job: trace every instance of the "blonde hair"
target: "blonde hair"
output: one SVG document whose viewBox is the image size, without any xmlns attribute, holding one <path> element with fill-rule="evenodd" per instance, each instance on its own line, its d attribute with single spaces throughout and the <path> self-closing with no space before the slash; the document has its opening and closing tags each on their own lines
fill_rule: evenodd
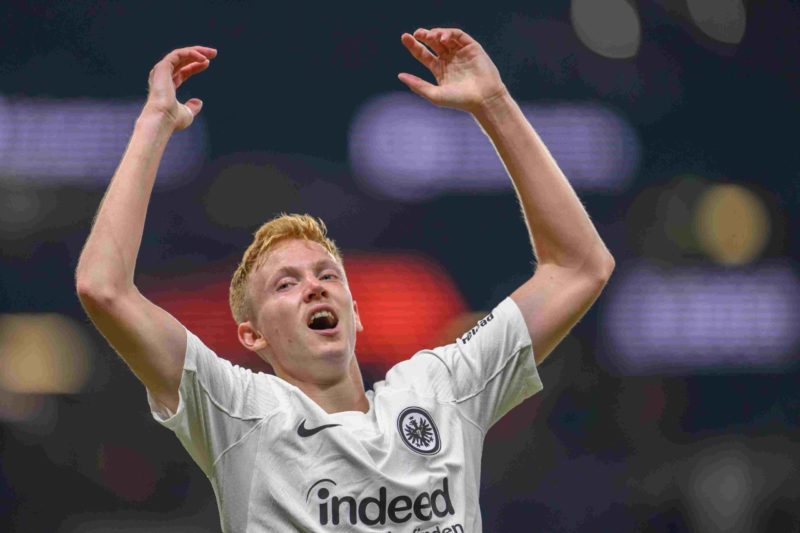
<svg viewBox="0 0 800 533">
<path fill-rule="evenodd" d="M 249 318 L 250 308 L 246 292 L 247 281 L 251 273 L 263 264 L 269 251 L 273 249 L 277 243 L 289 239 L 303 239 L 319 243 L 342 264 L 342 259 L 340 251 L 332 240 L 327 237 L 327 229 L 323 221 L 306 214 L 290 214 L 282 213 L 264 224 L 255 232 L 253 241 L 244 253 L 241 261 L 232 277 L 229 293 L 229 302 L 233 317 L 237 324 L 244 322 Z"/>
</svg>

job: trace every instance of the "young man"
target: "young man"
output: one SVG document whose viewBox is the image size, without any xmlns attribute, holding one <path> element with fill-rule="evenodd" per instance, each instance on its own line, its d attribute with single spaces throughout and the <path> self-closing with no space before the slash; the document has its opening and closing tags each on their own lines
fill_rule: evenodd
<svg viewBox="0 0 800 533">
<path fill-rule="evenodd" d="M 459 29 L 422 29 L 401 36 L 402 44 L 436 77 L 435 85 L 403 72 L 398 79 L 433 104 L 470 112 L 494 144 L 515 185 L 538 261 L 536 273 L 460 339 L 449 345 L 422 351 L 396 366 L 370 391 L 365 391 L 355 355 L 356 334 L 362 327 L 338 250 L 317 221 L 304 215 L 282 216 L 264 225 L 247 251 L 231 285 L 231 305 L 241 343 L 270 363 L 277 375 L 253 374 L 216 356 L 170 315 L 147 300 L 132 281 L 149 197 L 163 150 L 172 132 L 188 127 L 203 104 L 195 98 L 180 105 L 174 91 L 185 79 L 206 69 L 217 51 L 198 46 L 170 52 L 150 73 L 150 92 L 126 152 L 103 201 L 77 270 L 77 292 L 90 318 L 145 385 L 155 419 L 172 429 L 214 485 L 224 531 L 403 531 L 476 532 L 482 530 L 478 501 L 482 442 L 487 430 L 502 414 L 542 388 L 536 368 L 597 299 L 615 264 L 568 182 L 507 91 L 492 61 L 476 41 Z"/>
</svg>

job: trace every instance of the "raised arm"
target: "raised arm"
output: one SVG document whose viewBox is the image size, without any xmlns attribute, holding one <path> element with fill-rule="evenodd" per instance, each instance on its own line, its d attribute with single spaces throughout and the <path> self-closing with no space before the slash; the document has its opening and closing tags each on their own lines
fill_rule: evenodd
<svg viewBox="0 0 800 533">
<path fill-rule="evenodd" d="M 540 363 L 566 335 L 596 300 L 613 271 L 614 260 L 602 241 L 576 194 L 545 146 L 506 89 L 494 64 L 478 42 L 460 29 L 419 29 L 412 35 L 403 33 L 402 42 L 412 55 L 431 71 L 438 83 L 432 84 L 405 72 L 397 76 L 413 91 L 436 105 L 464 110 L 472 114 L 494 145 L 512 180 L 522 207 L 538 266 L 533 276 L 510 295 L 523 312 L 532 340 L 536 363 Z"/>
<path fill-rule="evenodd" d="M 77 293 L 84 308 L 95 325 L 159 402 L 174 410 L 178 403 L 178 391 L 186 344 L 185 330 L 175 318 L 142 296 L 134 284 L 134 269 L 141 242 L 146 213 L 158 167 L 168 141 L 174 132 L 189 127 L 202 106 L 201 100 L 192 99 L 181 105 L 176 98 L 176 90 L 186 79 L 206 69 L 217 53 L 214 49 L 195 46 L 175 50 L 163 58 L 150 72 L 148 99 L 136 123 L 128 146 L 102 201 L 89 237 L 81 254 L 76 272 Z"/>
</svg>

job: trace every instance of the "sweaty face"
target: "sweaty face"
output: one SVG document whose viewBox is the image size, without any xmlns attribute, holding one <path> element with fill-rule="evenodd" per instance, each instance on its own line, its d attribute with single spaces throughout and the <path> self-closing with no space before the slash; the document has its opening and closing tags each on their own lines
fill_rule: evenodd
<svg viewBox="0 0 800 533">
<path fill-rule="evenodd" d="M 318 383 L 338 380 L 346 373 L 354 357 L 356 332 L 362 328 L 341 264 L 321 245 L 316 242 L 298 239 L 290 239 L 278 243 L 269 253 L 264 264 L 250 275 L 247 291 L 253 316 L 248 325 L 253 329 L 249 341 L 245 327 L 243 341 L 249 348 L 264 354 L 278 375 L 290 381 L 310 381 Z M 242 339 L 244 323 L 238 330 Z"/>
</svg>

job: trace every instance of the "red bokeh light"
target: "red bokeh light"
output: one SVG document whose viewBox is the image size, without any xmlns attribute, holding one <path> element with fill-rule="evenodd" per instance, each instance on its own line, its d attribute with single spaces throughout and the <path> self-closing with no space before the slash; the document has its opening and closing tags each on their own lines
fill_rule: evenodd
<svg viewBox="0 0 800 533">
<path fill-rule="evenodd" d="M 365 330 L 357 337 L 357 356 L 362 364 L 388 368 L 395 363 L 408 358 L 420 349 L 443 343 L 443 332 L 467 310 L 463 297 L 447 273 L 435 262 L 422 256 L 403 253 L 369 254 L 345 253 L 345 265 L 352 293 L 357 303 Z M 147 296 L 172 314 L 217 353 L 237 364 L 265 372 L 269 367 L 258 357 L 242 348 L 236 336 L 236 328 L 228 306 L 229 277 L 227 272 L 200 272 L 168 281 L 146 282 L 144 291 Z"/>
</svg>

